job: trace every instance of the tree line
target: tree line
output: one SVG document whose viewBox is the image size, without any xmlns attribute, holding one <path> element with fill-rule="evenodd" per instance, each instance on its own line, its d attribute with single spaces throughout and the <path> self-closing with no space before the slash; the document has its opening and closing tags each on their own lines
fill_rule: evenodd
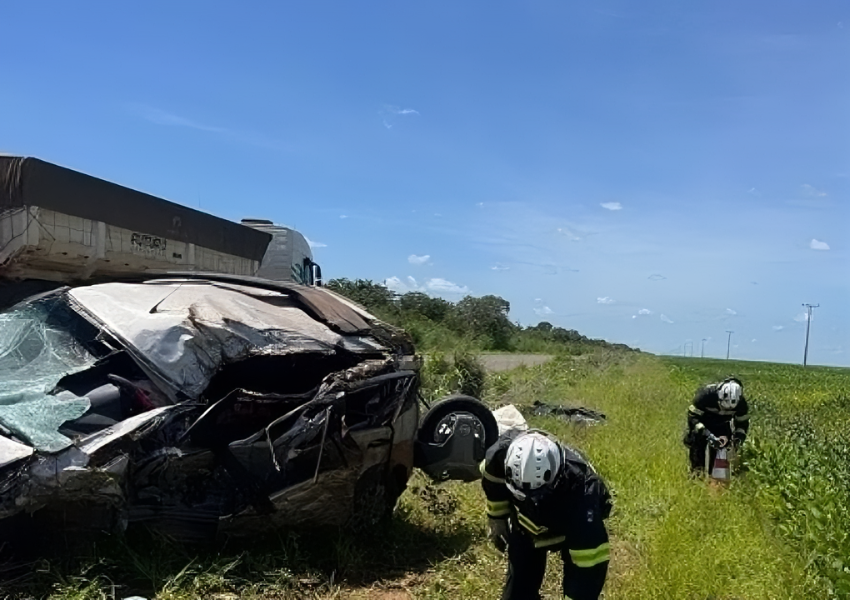
<svg viewBox="0 0 850 600">
<path fill-rule="evenodd" d="M 510 302 L 498 296 L 488 295 L 479 297 L 467 296 L 457 302 L 453 302 L 416 291 L 399 294 L 372 280 L 340 278 L 329 280 L 327 288 L 359 304 L 378 317 L 409 332 L 422 350 L 455 346 L 461 343 L 483 350 L 502 351 L 556 351 L 567 347 L 579 354 L 582 346 L 601 346 L 630 349 L 625 345 L 590 339 L 575 330 L 558 327 L 544 320 L 530 327 L 509 320 Z"/>
</svg>

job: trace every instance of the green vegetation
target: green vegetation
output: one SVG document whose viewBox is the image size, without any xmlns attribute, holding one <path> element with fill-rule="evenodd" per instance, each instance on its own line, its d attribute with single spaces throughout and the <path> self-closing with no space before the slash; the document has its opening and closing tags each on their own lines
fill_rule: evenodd
<svg viewBox="0 0 850 600">
<path fill-rule="evenodd" d="M 454 303 L 419 292 L 396 294 L 384 286 L 368 280 L 333 279 L 327 283 L 328 288 L 353 300 L 380 318 L 403 328 L 411 334 L 418 350 L 422 353 L 462 351 L 497 351 L 551 353 L 566 352 L 577 355 L 599 348 L 614 348 L 629 350 L 627 346 L 587 338 L 576 331 L 555 327 L 546 321 L 526 328 L 509 320 L 510 303 L 497 296 L 489 295 L 481 297 L 468 296 Z"/>
<path fill-rule="evenodd" d="M 583 451 L 611 485 L 616 503 L 610 523 L 613 553 L 605 600 L 797 600 L 850 598 L 850 399 L 850 370 L 745 362 L 657 357 L 573 339 L 556 339 L 551 326 L 511 327 L 513 348 L 543 340 L 553 359 L 541 366 L 485 375 L 473 354 L 489 344 L 486 330 L 466 329 L 460 343 L 430 346 L 423 376 L 424 396 L 430 400 L 458 390 L 480 396 L 493 407 L 515 403 L 534 426 L 547 429 Z M 178 547 L 162 540 L 106 541 L 71 558 L 45 560 L 22 571 L 0 571 L 0 578 L 21 575 L 21 582 L 0 589 L 0 598 L 111 599 L 137 593 L 156 600 L 311 598 L 321 599 L 498 598 L 506 562 L 485 539 L 484 499 L 479 484 L 433 484 L 420 474 L 411 481 L 391 521 L 369 532 L 324 531 L 290 532 L 249 545 L 203 550 Z M 687 407 L 697 386 L 730 374 L 741 377 L 752 406 L 752 425 L 739 470 L 727 488 L 688 478 L 686 449 L 681 442 Z M 397 324 L 420 322 L 424 338 L 437 345 L 442 336 L 458 338 L 451 320 L 459 305 L 388 294 L 381 316 Z M 591 426 L 531 415 L 533 401 L 587 406 L 607 414 L 606 423 Z M 558 564 L 553 556 L 543 591 L 546 599 L 559 598 Z M 507 315 L 507 306 L 491 301 L 479 309 Z M 370 295 L 380 286 L 362 286 Z"/>
<path fill-rule="evenodd" d="M 746 392 L 752 399 L 754 417 L 750 440 L 743 457 L 751 490 L 778 525 L 779 532 L 804 553 L 809 572 L 820 578 L 836 597 L 850 597 L 850 372 L 846 369 L 740 362 L 729 365 L 719 360 L 691 361 L 670 358 L 674 376 L 683 387 L 733 371 L 748 382 Z"/>
</svg>

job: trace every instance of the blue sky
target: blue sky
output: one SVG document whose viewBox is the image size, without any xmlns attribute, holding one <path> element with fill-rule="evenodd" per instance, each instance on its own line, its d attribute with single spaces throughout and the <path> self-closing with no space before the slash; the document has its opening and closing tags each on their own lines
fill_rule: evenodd
<svg viewBox="0 0 850 600">
<path fill-rule="evenodd" d="M 541 320 L 654 352 L 680 352 L 688 340 L 711 356 L 726 356 L 726 330 L 732 330 L 733 357 L 800 362 L 805 332 L 802 302 L 820 303 L 812 323 L 810 362 L 850 366 L 850 4 L 843 1 L 601 2 L 285 2 L 6 3 L 2 13 L 3 83 L 0 87 L 0 151 L 39 157 L 229 218 L 263 217 L 298 228 L 312 241 L 326 277 L 370 278 L 402 290 L 421 289 L 455 300 L 466 294 L 497 294 L 511 301 L 511 317 L 527 325 Z"/>
</svg>

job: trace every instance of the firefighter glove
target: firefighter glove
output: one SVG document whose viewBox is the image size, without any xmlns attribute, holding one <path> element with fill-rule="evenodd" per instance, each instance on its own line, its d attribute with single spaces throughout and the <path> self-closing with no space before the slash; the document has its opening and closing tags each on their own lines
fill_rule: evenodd
<svg viewBox="0 0 850 600">
<path fill-rule="evenodd" d="M 509 530 L 509 527 L 507 519 L 488 518 L 488 537 L 499 552 L 505 552 L 507 548 L 507 542 Z"/>
</svg>

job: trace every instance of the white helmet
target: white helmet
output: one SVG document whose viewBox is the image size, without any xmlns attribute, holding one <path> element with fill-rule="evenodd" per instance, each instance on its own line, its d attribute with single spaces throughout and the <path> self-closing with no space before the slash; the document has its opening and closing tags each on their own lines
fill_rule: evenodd
<svg viewBox="0 0 850 600">
<path fill-rule="evenodd" d="M 558 443 L 541 433 L 532 432 L 522 434 L 514 439 L 508 449 L 505 461 L 505 477 L 507 486 L 512 493 L 519 497 L 524 497 L 526 492 L 533 491 L 551 483 L 560 471 L 562 463 L 561 449 Z"/>
<path fill-rule="evenodd" d="M 717 390 L 720 407 L 727 410 L 735 409 L 742 396 L 742 385 L 737 379 L 730 379 L 721 383 Z"/>
</svg>

